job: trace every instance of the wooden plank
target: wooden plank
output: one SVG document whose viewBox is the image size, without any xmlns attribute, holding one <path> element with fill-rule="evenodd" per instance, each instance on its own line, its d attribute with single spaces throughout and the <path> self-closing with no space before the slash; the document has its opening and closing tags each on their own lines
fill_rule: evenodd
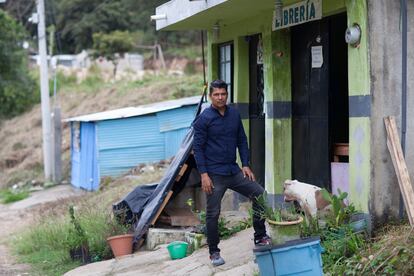
<svg viewBox="0 0 414 276">
<path fill-rule="evenodd" d="M 165 207 L 171 197 L 173 193 L 173 191 L 169 191 L 161 205 L 152 221 L 151 220 L 151 225 L 154 225 L 158 218 L 161 213 Z"/>
<path fill-rule="evenodd" d="M 168 225 L 171 225 L 171 219 L 168 215 L 164 215 L 163 213 L 158 217 L 157 222 L 160 223 Z"/>
<path fill-rule="evenodd" d="M 414 218 L 414 194 L 411 183 L 409 175 L 404 158 L 399 140 L 397 128 L 394 117 L 386 118 L 386 126 L 388 134 L 387 146 L 388 146 L 390 150 L 391 156 L 397 176 L 404 202 L 411 225 L 413 226 Z"/>
<path fill-rule="evenodd" d="M 412 185 L 402 150 L 396 124 L 394 117 L 390 116 L 391 117 L 385 117 L 384 120 L 387 132 L 387 144 L 396 173 L 399 185 L 403 199 L 407 212 L 410 224 L 413 228 L 414 224 L 414 193 Z"/>
<path fill-rule="evenodd" d="M 400 184 L 409 183 L 408 188 L 412 187 L 408 171 L 405 162 L 399 140 L 397 128 L 395 120 L 390 118 L 389 121 L 389 127 L 390 133 L 394 133 L 391 135 L 389 135 L 389 139 L 387 141 L 387 146 L 391 147 L 394 153 L 392 156 L 394 167 L 396 167 L 397 173 L 397 177 Z M 410 198 L 403 190 L 401 187 L 400 187 L 404 202 L 404 203 L 409 202 Z M 408 208 L 406 212 L 410 211 Z M 412 211 L 411 214 L 414 214 Z"/>
<path fill-rule="evenodd" d="M 179 181 L 184 174 L 186 170 L 188 167 L 188 166 L 185 162 L 181 168 L 180 171 L 177 176 L 175 180 L 177 182 Z"/>
<path fill-rule="evenodd" d="M 200 224 L 200 222 L 198 218 L 187 208 L 168 208 L 164 211 L 170 216 L 171 224 L 173 226 L 194 226 Z"/>
</svg>

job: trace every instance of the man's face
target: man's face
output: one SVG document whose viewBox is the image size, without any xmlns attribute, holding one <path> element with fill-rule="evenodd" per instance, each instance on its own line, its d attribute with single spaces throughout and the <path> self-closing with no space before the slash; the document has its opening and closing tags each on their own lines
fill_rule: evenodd
<svg viewBox="0 0 414 276">
<path fill-rule="evenodd" d="M 213 90 L 210 96 L 212 103 L 213 106 L 217 108 L 222 108 L 226 105 L 227 101 L 228 94 L 225 88 L 213 88 Z"/>
</svg>

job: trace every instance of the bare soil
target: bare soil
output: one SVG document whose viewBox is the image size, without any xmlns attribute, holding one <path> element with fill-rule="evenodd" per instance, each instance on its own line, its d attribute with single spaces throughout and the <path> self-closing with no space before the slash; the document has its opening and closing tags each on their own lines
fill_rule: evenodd
<svg viewBox="0 0 414 276">
<path fill-rule="evenodd" d="M 25 264 L 19 264 L 6 244 L 9 240 L 13 233 L 15 233 L 29 224 L 31 220 L 31 215 L 24 212 L 20 210 L 10 210 L 9 206 L 1 204 L 0 207 L 0 219 L 1 223 L 0 240 L 0 275 L 28 275 L 30 270 L 30 266 Z"/>
<path fill-rule="evenodd" d="M 16 234 L 28 227 L 33 223 L 34 223 L 37 217 L 42 216 L 49 210 L 56 210 L 57 203 L 60 205 L 65 205 L 64 202 L 70 201 L 85 195 L 85 191 L 76 190 L 68 185 L 59 185 L 54 187 L 33 193 L 29 198 L 8 205 L 0 204 L 0 219 L 1 223 L 0 240 L 0 275 L 29 275 L 31 270 L 30 265 L 17 263 L 18 262 L 11 251 L 9 242 L 13 240 Z"/>
<path fill-rule="evenodd" d="M 56 102 L 56 106 L 60 106 L 62 119 L 70 118 L 70 117 L 131 106 L 135 106 L 175 98 L 180 86 L 188 82 L 192 83 L 199 77 L 156 75 L 145 76 L 141 82 L 120 81 L 97 84 L 97 90 L 84 92 L 74 91 L 64 87 L 59 92 Z M 0 121 L 0 140 L 3 144 L 0 148 L 0 188 L 28 181 L 43 182 L 42 149 L 42 122 L 40 105 L 38 104 L 24 114 L 5 121 Z M 62 155 L 64 178 L 68 178 L 70 154 L 70 128 L 68 123 L 63 123 L 62 144 Z M 192 95 L 199 94 L 199 90 Z"/>
</svg>

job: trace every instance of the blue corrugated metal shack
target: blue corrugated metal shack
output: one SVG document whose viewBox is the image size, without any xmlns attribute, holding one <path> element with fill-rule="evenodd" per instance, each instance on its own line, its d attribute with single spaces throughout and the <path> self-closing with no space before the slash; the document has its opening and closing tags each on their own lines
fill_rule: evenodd
<svg viewBox="0 0 414 276">
<path fill-rule="evenodd" d="M 162 102 L 135 107 L 131 107 L 74 117 L 66 120 L 71 126 L 71 181 L 72 185 L 88 190 L 98 190 L 100 178 L 106 176 L 118 176 L 141 163 L 155 162 L 172 157 L 177 151 L 184 136 L 193 121 L 197 105 L 200 100 L 199 96 Z"/>
</svg>

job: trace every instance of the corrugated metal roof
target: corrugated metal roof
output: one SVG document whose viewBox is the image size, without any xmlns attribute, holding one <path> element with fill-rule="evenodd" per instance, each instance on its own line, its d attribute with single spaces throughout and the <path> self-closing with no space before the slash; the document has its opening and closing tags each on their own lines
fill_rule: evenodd
<svg viewBox="0 0 414 276">
<path fill-rule="evenodd" d="M 86 122 L 107 120 L 139 116 L 177 108 L 184 106 L 197 104 L 200 100 L 200 96 L 195 96 L 174 100 L 159 102 L 151 104 L 134 107 L 130 107 L 118 109 L 102 112 L 90 114 L 69 118 L 63 121 L 69 122 L 72 121 L 82 121 Z"/>
</svg>

